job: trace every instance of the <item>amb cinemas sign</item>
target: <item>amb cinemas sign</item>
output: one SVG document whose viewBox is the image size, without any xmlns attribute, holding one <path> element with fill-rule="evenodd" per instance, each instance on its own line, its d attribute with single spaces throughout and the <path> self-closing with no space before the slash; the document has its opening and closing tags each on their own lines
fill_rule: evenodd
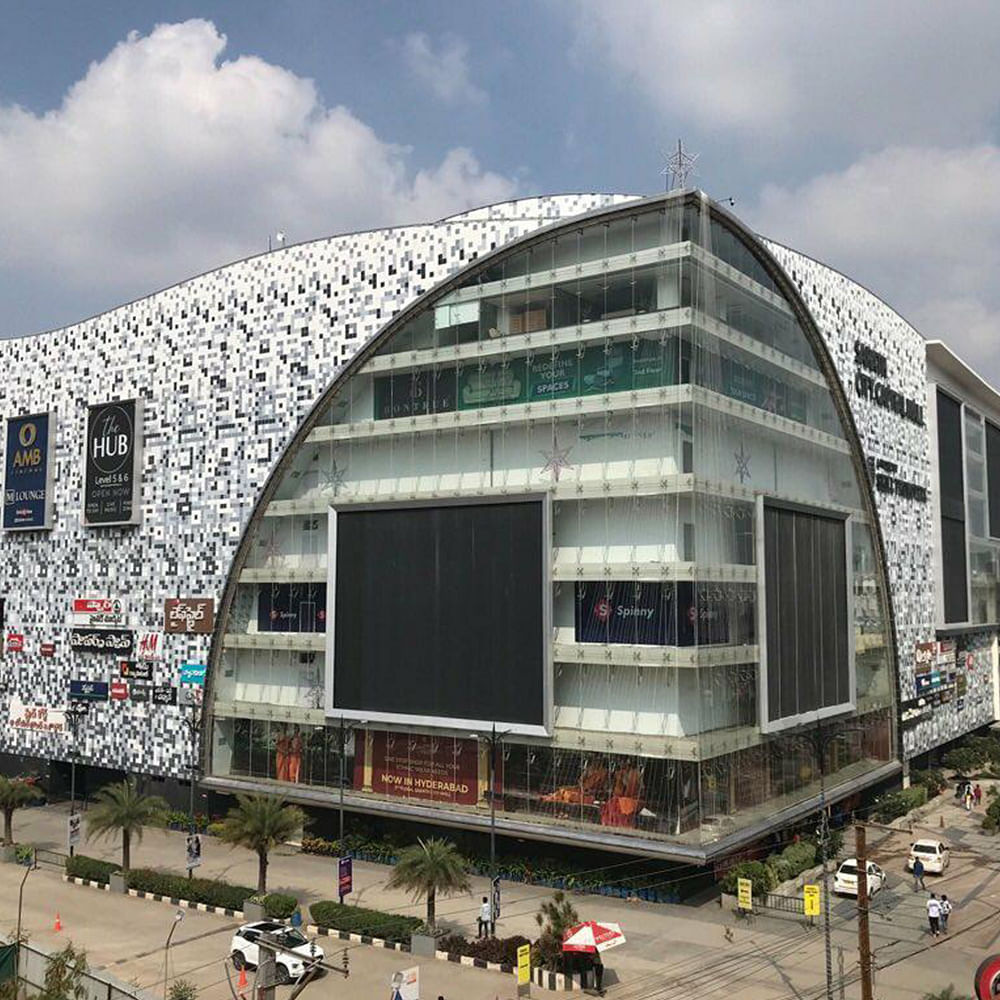
<svg viewBox="0 0 1000 1000">
<path fill-rule="evenodd" d="M 95 526 L 140 523 L 139 497 L 141 458 L 141 399 L 89 406 L 84 461 L 84 524 Z"/>
<path fill-rule="evenodd" d="M 42 413 L 33 415 L 8 419 L 4 465 L 3 526 L 4 530 L 27 530 L 48 529 L 52 527 L 52 449 L 51 445 L 52 413 Z"/>
</svg>

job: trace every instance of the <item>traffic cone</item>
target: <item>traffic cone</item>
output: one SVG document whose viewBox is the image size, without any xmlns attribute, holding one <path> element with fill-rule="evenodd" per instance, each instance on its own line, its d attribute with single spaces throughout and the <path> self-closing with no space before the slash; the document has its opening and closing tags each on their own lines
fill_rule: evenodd
<svg viewBox="0 0 1000 1000">
<path fill-rule="evenodd" d="M 62 927 L 59 913 L 57 912 L 54 925 L 54 931 L 59 933 L 62 929 Z"/>
<path fill-rule="evenodd" d="M 248 988 L 248 981 L 245 967 L 243 967 L 239 970 L 238 989 L 242 990 Z"/>
</svg>

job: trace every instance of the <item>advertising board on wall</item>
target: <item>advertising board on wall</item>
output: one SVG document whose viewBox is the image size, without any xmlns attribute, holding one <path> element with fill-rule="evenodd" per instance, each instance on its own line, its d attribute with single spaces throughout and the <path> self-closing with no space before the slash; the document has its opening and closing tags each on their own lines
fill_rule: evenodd
<svg viewBox="0 0 1000 1000">
<path fill-rule="evenodd" d="M 210 634 L 214 626 L 215 598 L 171 598 L 164 601 L 164 629 L 167 634 L 185 633 L 202 634 Z"/>
<path fill-rule="evenodd" d="M 140 499 L 142 444 L 142 400 L 127 400 L 88 407 L 84 462 L 84 501 L 83 524 L 89 526 L 130 525 L 141 521 Z"/>
<path fill-rule="evenodd" d="M 121 599 L 101 597 L 99 598 L 74 598 L 72 606 L 72 619 L 74 624 L 90 626 L 121 626 L 125 624 L 125 613 Z"/>
<path fill-rule="evenodd" d="M 53 451 L 51 438 L 54 421 L 51 412 L 8 419 L 4 465 L 4 485 L 2 525 L 5 530 L 35 530 L 51 528 L 53 503 L 52 479 Z"/>
<path fill-rule="evenodd" d="M 162 659 L 163 653 L 163 633 L 158 631 L 143 631 L 138 634 L 138 639 L 136 643 L 136 656 L 138 660 L 155 661 Z"/>
<path fill-rule="evenodd" d="M 74 627 L 70 633 L 70 648 L 75 651 L 82 652 L 113 653 L 125 658 L 130 658 L 134 648 L 134 632 L 129 630 L 80 627 Z"/>
<path fill-rule="evenodd" d="M 262 632 L 272 631 L 289 632 L 326 632 L 326 583 L 260 584 L 258 595 L 258 630 Z"/>
<path fill-rule="evenodd" d="M 376 730 L 368 732 L 368 739 L 358 739 L 356 746 L 354 786 L 362 789 L 367 764 L 371 775 L 371 791 L 378 794 L 407 798 L 475 805 L 478 800 L 478 771 L 479 763 L 478 740 L 414 734 L 399 734 Z"/>
<path fill-rule="evenodd" d="M 66 731 L 66 718 L 63 710 L 40 705 L 27 705 L 21 702 L 16 696 L 11 696 L 8 719 L 11 728 L 24 731 L 49 732 L 57 732 L 61 733 Z"/>
<path fill-rule="evenodd" d="M 76 701 L 107 701 L 109 697 L 109 686 L 107 682 L 90 681 L 79 679 L 71 679 L 70 683 L 69 698 Z"/>
</svg>

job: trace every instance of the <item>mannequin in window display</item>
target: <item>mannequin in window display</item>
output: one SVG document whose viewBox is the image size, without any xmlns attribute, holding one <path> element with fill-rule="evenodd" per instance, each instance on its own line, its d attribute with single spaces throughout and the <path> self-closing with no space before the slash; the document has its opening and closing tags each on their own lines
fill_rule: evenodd
<svg viewBox="0 0 1000 1000">
<path fill-rule="evenodd" d="M 299 725 L 296 724 L 291 738 L 289 742 L 288 757 L 287 780 L 293 783 L 299 783 L 303 750 L 303 740 Z"/>
<path fill-rule="evenodd" d="M 635 827 L 638 815 L 643 806 L 643 784 L 641 770 L 631 761 L 625 761 L 617 767 L 614 773 L 611 798 L 601 808 L 601 821 L 603 825 L 623 827 Z"/>
<path fill-rule="evenodd" d="M 602 760 L 596 757 L 589 759 L 581 771 L 577 784 L 561 786 L 543 797 L 541 801 L 551 803 L 593 805 L 605 798 L 607 792 L 608 772 Z"/>
<path fill-rule="evenodd" d="M 291 745 L 291 740 L 284 726 L 275 741 L 276 755 L 276 779 L 284 782 L 289 780 L 289 756 Z"/>
</svg>

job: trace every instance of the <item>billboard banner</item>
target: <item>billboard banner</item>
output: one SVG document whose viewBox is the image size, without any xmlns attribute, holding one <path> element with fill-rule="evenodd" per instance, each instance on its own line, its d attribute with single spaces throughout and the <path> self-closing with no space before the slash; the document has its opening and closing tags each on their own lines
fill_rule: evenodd
<svg viewBox="0 0 1000 1000">
<path fill-rule="evenodd" d="M 164 601 L 164 629 L 167 634 L 185 633 L 200 634 L 210 634 L 214 628 L 215 598 L 171 598 Z"/>
<path fill-rule="evenodd" d="M 129 630 L 75 627 L 70 631 L 70 648 L 75 651 L 84 652 L 112 653 L 124 658 L 130 658 L 134 648 L 134 632 Z"/>
<path fill-rule="evenodd" d="M 80 679 L 71 679 L 70 684 L 69 696 L 70 700 L 83 701 L 107 701 L 109 697 L 109 684 L 106 682 L 88 681 Z"/>
<path fill-rule="evenodd" d="M 147 661 L 127 659 L 123 659 L 120 663 L 120 673 L 121 677 L 130 679 L 147 681 L 152 680 L 153 672 L 153 665 L 151 661 Z"/>
<path fill-rule="evenodd" d="M 54 422 L 51 412 L 12 418 L 7 423 L 2 527 L 6 530 L 29 530 L 50 529 L 52 525 L 52 476 L 53 452 L 51 436 Z"/>
<path fill-rule="evenodd" d="M 11 728 L 26 731 L 51 732 L 63 733 L 67 731 L 66 716 L 63 710 L 40 705 L 27 705 L 21 702 L 16 696 L 12 696 L 9 707 L 8 721 Z"/>
<path fill-rule="evenodd" d="M 126 617 L 121 599 L 101 597 L 99 598 L 75 598 L 72 603 L 72 620 L 74 624 L 85 625 L 122 626 L 126 624 Z"/>
<path fill-rule="evenodd" d="M 97 526 L 138 524 L 141 520 L 140 493 L 140 478 L 142 451 L 142 400 L 128 400 L 91 406 L 88 410 L 84 463 L 84 525 Z"/>
<path fill-rule="evenodd" d="M 326 584 L 304 582 L 287 584 L 260 584 L 258 594 L 258 630 L 262 632 L 276 631 L 283 632 L 326 632 L 326 609 L 327 605 Z"/>
<path fill-rule="evenodd" d="M 479 798 L 479 763 L 478 740 L 462 739 L 415 734 L 400 734 L 377 730 L 368 732 L 368 740 L 358 742 L 358 748 L 367 743 L 364 754 L 355 753 L 354 787 L 363 788 L 366 757 L 370 766 L 371 790 L 378 794 L 475 806 Z"/>
<path fill-rule="evenodd" d="M 136 652 L 138 660 L 155 661 L 161 660 L 163 656 L 163 633 L 158 631 L 141 631 L 139 635 Z"/>
</svg>

